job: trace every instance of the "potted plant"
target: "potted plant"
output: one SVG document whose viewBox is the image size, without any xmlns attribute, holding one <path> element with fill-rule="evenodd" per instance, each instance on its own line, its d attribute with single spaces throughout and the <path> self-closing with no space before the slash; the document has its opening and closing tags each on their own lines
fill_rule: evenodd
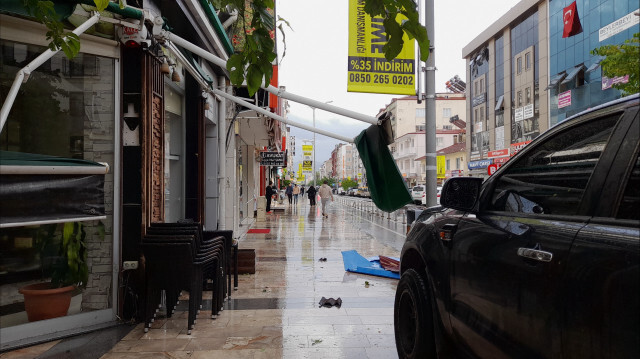
<svg viewBox="0 0 640 359">
<path fill-rule="evenodd" d="M 71 222 L 62 224 L 62 233 L 58 234 L 56 230 L 58 225 L 43 226 L 36 236 L 36 246 L 39 251 L 44 277 L 50 276 L 51 281 L 32 284 L 24 287 L 18 291 L 24 296 L 25 309 L 29 322 L 59 317 L 67 315 L 73 291 L 77 288 L 82 288 L 86 286 L 88 278 L 88 272 L 86 238 L 86 232 L 82 223 L 78 222 Z"/>
</svg>

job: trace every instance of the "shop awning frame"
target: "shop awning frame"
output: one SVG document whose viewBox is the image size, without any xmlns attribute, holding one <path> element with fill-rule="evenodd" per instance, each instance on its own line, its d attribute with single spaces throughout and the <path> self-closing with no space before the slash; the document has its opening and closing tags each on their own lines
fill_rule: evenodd
<svg viewBox="0 0 640 359">
<path fill-rule="evenodd" d="M 580 64 L 571 69 L 571 70 L 560 84 L 562 85 L 567 84 L 574 80 L 578 73 L 586 68 L 584 64 Z"/>
<path fill-rule="evenodd" d="M 22 69 L 17 72 L 14 81 L 0 110 L 0 132 L 2 131 L 21 85 L 27 81 L 31 73 L 51 58 L 61 50 L 59 49 L 55 50 L 47 49 Z M 90 18 L 71 32 L 78 36 L 86 31 L 92 26 L 97 23 L 100 18 L 100 13 L 94 12 Z"/>
</svg>

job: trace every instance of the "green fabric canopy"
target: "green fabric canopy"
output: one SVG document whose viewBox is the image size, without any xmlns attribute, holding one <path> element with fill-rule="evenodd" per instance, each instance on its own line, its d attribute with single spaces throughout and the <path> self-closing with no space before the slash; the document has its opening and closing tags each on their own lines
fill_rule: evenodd
<svg viewBox="0 0 640 359">
<path fill-rule="evenodd" d="M 406 204 L 410 203 L 412 199 L 408 189 L 388 148 L 383 129 L 377 125 L 373 125 L 361 132 L 355 139 L 355 143 L 364 166 L 366 170 L 367 181 L 371 198 L 376 206 L 384 211 L 391 212 L 401 208 Z"/>
</svg>

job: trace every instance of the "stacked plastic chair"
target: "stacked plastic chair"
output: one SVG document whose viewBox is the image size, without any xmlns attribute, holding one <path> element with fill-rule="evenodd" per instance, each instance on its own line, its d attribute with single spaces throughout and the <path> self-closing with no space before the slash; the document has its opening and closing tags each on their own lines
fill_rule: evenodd
<svg viewBox="0 0 640 359">
<path fill-rule="evenodd" d="M 147 230 L 147 234 L 143 237 L 142 248 L 145 258 L 146 277 L 147 287 L 145 321 L 145 333 L 151 327 L 162 297 L 162 291 L 165 290 L 167 317 L 171 317 L 176 307 L 181 291 L 185 290 L 189 291 L 189 308 L 187 333 L 190 334 L 196 322 L 197 315 L 202 306 L 202 295 L 205 284 L 210 280 L 212 284 L 212 318 L 215 318 L 222 308 L 225 295 L 224 275 L 227 264 L 225 244 L 225 237 L 208 235 L 205 240 L 199 223 L 154 223 Z"/>
</svg>

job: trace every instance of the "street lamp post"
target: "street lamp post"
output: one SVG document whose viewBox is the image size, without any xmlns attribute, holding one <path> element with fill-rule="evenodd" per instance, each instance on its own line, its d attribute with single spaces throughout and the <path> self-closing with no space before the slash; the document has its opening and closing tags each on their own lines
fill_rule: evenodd
<svg viewBox="0 0 640 359">
<path fill-rule="evenodd" d="M 312 158 L 313 166 L 313 182 L 314 188 L 316 185 L 316 160 L 315 156 L 316 152 L 316 134 L 314 131 L 313 136 L 313 154 Z M 316 108 L 311 106 L 308 106 L 312 108 L 313 116 L 313 127 L 315 130 L 315 112 Z M 327 101 L 323 102 L 327 104 L 334 102 L 331 100 Z"/>
</svg>

